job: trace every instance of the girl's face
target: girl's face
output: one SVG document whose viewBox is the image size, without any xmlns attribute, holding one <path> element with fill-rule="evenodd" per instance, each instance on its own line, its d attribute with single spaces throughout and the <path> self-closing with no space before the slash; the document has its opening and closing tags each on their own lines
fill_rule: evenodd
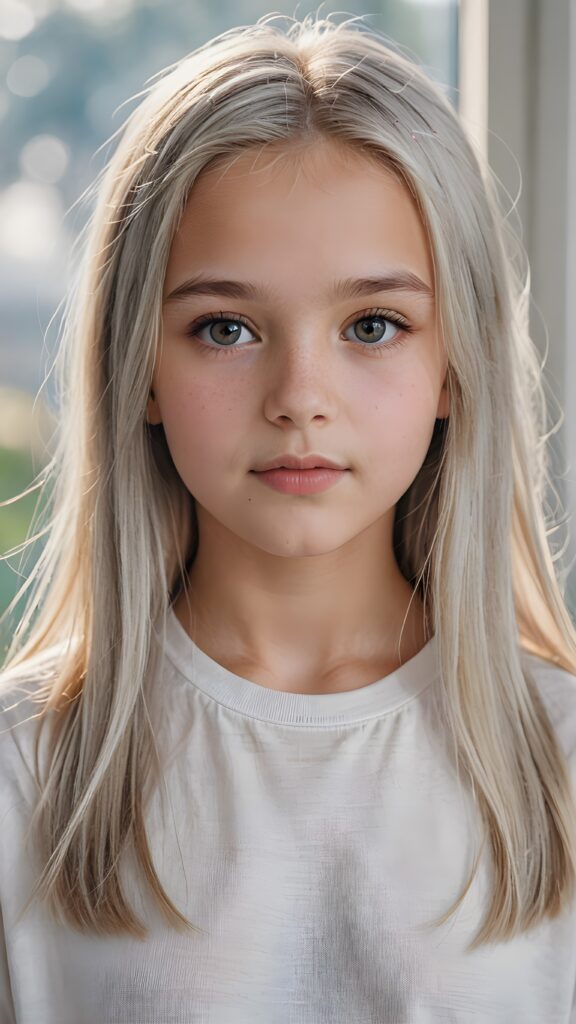
<svg viewBox="0 0 576 1024">
<path fill-rule="evenodd" d="M 164 287 L 163 337 L 154 372 L 147 418 L 161 423 L 179 476 L 196 500 L 200 535 L 204 524 L 223 537 L 273 555 L 296 558 L 335 551 L 378 523 L 391 531 L 395 505 L 418 473 L 430 443 L 436 417 L 448 416 L 448 397 L 444 382 L 447 364 L 434 319 L 433 269 L 424 229 L 408 189 L 384 169 L 329 140 L 286 154 L 273 165 L 265 155 L 246 152 L 225 172 L 212 166 L 196 181 L 172 245 Z M 348 470 L 329 490 L 309 495 L 280 493 L 263 483 L 253 470 L 284 453 L 325 455 Z M 421 280 L 419 288 L 397 281 L 352 285 L 359 280 L 401 276 Z M 223 283 L 198 285 L 205 278 Z"/>
</svg>

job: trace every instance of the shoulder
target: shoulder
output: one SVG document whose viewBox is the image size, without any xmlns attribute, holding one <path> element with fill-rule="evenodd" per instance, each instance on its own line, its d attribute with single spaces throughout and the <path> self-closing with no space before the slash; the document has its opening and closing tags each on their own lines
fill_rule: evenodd
<svg viewBox="0 0 576 1024">
<path fill-rule="evenodd" d="M 34 746 L 38 723 L 38 706 L 31 695 L 17 686 L 6 687 L 5 680 L 0 677 L 0 772 L 2 779 L 2 787 L 5 793 L 11 784 L 21 790 L 33 783 Z"/>
<path fill-rule="evenodd" d="M 0 671 L 0 773 L 4 790 L 11 781 L 22 791 L 26 788 L 30 793 L 29 786 L 36 788 L 34 771 L 36 744 L 42 718 L 46 695 L 57 670 L 59 648 L 51 648 L 35 658 L 22 664 Z"/>
<path fill-rule="evenodd" d="M 523 667 L 533 681 L 541 698 L 564 752 L 567 757 L 576 759 L 576 676 L 562 667 L 533 654 L 522 650 L 521 657 Z"/>
</svg>

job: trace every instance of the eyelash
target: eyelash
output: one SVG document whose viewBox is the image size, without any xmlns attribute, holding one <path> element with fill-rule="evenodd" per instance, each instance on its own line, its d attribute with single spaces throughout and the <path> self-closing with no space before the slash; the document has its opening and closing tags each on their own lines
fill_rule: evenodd
<svg viewBox="0 0 576 1024">
<path fill-rule="evenodd" d="M 358 342 L 361 348 L 366 348 L 371 355 L 382 356 L 389 350 L 405 344 L 407 336 L 415 330 L 404 317 L 397 313 L 386 309 L 376 308 L 367 311 L 363 314 L 350 322 L 347 327 L 351 326 L 363 320 L 380 319 L 391 322 L 402 329 L 403 334 L 391 341 L 383 341 L 372 344 Z M 186 331 L 186 335 L 195 339 L 201 347 L 205 348 L 210 355 L 221 356 L 226 356 L 242 346 L 215 347 L 197 339 L 197 333 L 202 327 L 212 323 L 229 321 L 241 324 L 252 332 L 252 328 L 246 318 L 241 315 L 228 313 L 221 311 L 217 313 L 212 313 L 203 315 L 190 324 Z"/>
</svg>

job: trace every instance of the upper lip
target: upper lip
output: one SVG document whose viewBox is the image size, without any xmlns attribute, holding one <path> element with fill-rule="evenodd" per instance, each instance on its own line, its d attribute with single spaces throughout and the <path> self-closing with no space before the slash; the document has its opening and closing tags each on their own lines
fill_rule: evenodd
<svg viewBox="0 0 576 1024">
<path fill-rule="evenodd" d="M 312 469 L 318 467 L 323 467 L 342 470 L 348 468 L 341 465 L 335 461 L 319 454 L 314 453 L 301 457 L 290 454 L 281 455 L 258 467 L 253 471 L 262 472 L 276 468 L 299 469 Z"/>
</svg>

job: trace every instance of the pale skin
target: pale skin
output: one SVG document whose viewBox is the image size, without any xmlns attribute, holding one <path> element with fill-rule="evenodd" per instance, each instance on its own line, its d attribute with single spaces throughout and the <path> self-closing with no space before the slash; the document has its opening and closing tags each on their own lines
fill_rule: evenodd
<svg viewBox="0 0 576 1024">
<path fill-rule="evenodd" d="M 341 299 L 333 294 L 334 281 L 381 276 L 391 270 L 409 270 L 433 291 L 433 266 L 426 235 L 410 191 L 384 168 L 330 140 L 297 150 L 243 153 L 231 168 L 210 168 L 196 181 L 172 245 L 164 284 L 163 337 L 154 370 L 147 414 L 150 423 L 162 422 L 170 452 L 183 483 L 195 497 L 200 539 L 187 590 L 173 604 L 178 620 L 202 650 L 231 671 L 263 686 L 285 691 L 317 694 L 356 689 L 384 677 L 415 655 L 426 642 L 423 608 L 397 566 L 391 538 L 396 504 L 418 473 L 430 443 L 436 418 L 448 417 L 447 360 L 437 327 L 434 295 L 395 288 Z M 286 495 L 265 486 L 251 469 L 285 452 L 326 455 L 349 469 L 334 487 L 315 495 Z M 271 294 L 249 299 L 220 294 L 196 294 L 169 300 L 172 291 L 197 274 L 259 285 Z M 208 313 L 226 321 L 198 326 L 199 338 L 186 335 L 194 320 Z M 403 316 L 413 329 L 410 334 L 384 317 L 387 312 Z"/>
</svg>

